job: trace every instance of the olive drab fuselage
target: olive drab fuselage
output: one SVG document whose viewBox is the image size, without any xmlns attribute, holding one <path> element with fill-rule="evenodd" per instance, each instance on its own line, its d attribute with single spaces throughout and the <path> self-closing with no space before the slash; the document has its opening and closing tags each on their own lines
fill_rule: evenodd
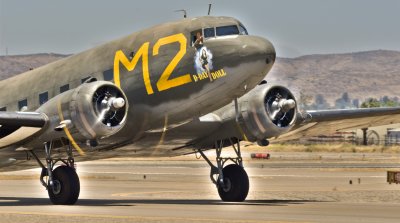
<svg viewBox="0 0 400 223">
<path fill-rule="evenodd" d="M 125 126 L 116 134 L 103 139 L 98 139 L 100 149 L 112 149 L 131 144 L 141 140 L 143 133 L 150 131 L 164 131 L 220 108 L 255 87 L 265 76 L 272 66 L 275 59 L 275 49 L 267 39 L 242 33 L 219 35 L 218 27 L 242 27 L 241 23 L 234 18 L 205 16 L 197 18 L 185 19 L 156 26 L 130 35 L 19 75 L 0 82 L 0 91 L 2 95 L 0 102 L 0 106 L 7 107 L 7 111 L 19 111 L 19 101 L 26 99 L 28 111 L 35 111 L 40 107 L 39 96 L 44 92 L 48 93 L 49 99 L 60 94 L 60 88 L 68 85 L 69 89 L 76 88 L 89 78 L 114 82 L 126 94 L 129 105 L 129 109 Z M 194 38 L 199 31 L 205 38 L 200 45 L 194 45 Z M 206 36 L 210 31 L 214 30 L 214 36 Z M 154 142 L 154 146 L 160 143 Z M 209 79 L 211 75 L 213 82 Z"/>
</svg>

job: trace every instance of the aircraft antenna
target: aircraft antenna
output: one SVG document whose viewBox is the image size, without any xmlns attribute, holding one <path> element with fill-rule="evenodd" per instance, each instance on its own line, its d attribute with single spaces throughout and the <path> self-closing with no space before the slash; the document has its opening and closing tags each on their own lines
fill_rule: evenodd
<svg viewBox="0 0 400 223">
<path fill-rule="evenodd" d="M 210 15 L 212 4 L 209 4 L 208 15 Z"/>
<path fill-rule="evenodd" d="M 182 10 L 175 10 L 175 12 L 183 12 L 184 16 L 184 18 L 187 18 L 187 11 L 184 9 L 180 9 Z"/>
</svg>

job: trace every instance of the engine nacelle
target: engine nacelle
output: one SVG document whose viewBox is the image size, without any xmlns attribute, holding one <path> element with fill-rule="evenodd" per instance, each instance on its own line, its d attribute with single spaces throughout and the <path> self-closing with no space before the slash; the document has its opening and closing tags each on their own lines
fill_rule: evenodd
<svg viewBox="0 0 400 223">
<path fill-rule="evenodd" d="M 282 86 L 270 86 L 266 84 L 258 86 L 247 94 L 238 99 L 238 106 L 236 109 L 233 104 L 220 109 L 216 113 L 223 121 L 226 126 L 224 129 L 231 129 L 223 137 L 227 137 L 234 134 L 239 136 L 239 138 L 250 141 L 258 141 L 278 136 L 288 132 L 294 125 L 296 121 L 296 113 L 297 109 L 295 97 L 293 95 L 288 89 Z M 238 113 L 234 112 L 238 109 Z"/>
<path fill-rule="evenodd" d="M 261 85 L 251 94 L 245 97 L 241 105 L 241 111 L 243 118 L 244 124 L 250 134 L 260 140 L 281 135 L 289 131 L 296 122 L 296 112 L 297 110 L 295 98 L 291 92 L 287 88 L 280 86 L 265 86 Z"/>
<path fill-rule="evenodd" d="M 43 134 L 43 138 L 52 138 L 59 134 L 64 134 L 61 130 L 67 128 L 72 137 L 76 140 L 83 140 L 98 139 L 113 135 L 119 131 L 125 124 L 128 110 L 127 98 L 123 91 L 112 83 L 104 81 L 97 81 L 89 83 L 85 83 L 76 88 L 60 94 L 50 100 L 41 106 L 37 111 L 45 113 L 49 118 L 49 124 L 45 134 Z M 57 133 L 58 130 L 62 133 Z"/>
</svg>

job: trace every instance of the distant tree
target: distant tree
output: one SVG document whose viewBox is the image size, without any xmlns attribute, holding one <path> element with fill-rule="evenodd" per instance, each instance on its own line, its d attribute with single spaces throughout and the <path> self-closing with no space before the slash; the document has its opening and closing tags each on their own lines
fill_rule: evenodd
<svg viewBox="0 0 400 223">
<path fill-rule="evenodd" d="M 310 105 L 312 100 L 312 96 L 311 96 L 304 94 L 306 93 L 300 92 L 300 96 L 298 101 L 299 105 L 299 108 L 302 110 L 310 109 L 311 106 Z"/>
<path fill-rule="evenodd" d="M 387 96 L 384 96 L 382 99 L 382 106 L 385 107 L 395 107 L 400 105 L 399 100 L 398 102 L 398 97 L 396 101 L 396 97 L 391 98 Z"/>
<path fill-rule="evenodd" d="M 368 108 L 381 107 L 381 103 L 376 99 L 374 98 L 370 98 L 368 99 L 361 104 L 361 108 Z"/>
<path fill-rule="evenodd" d="M 352 100 L 352 104 L 355 108 L 359 108 L 360 107 L 360 103 L 359 99 L 354 99 Z"/>
<path fill-rule="evenodd" d="M 318 94 L 315 96 L 314 103 L 311 105 L 312 109 L 316 109 L 318 110 L 322 109 L 326 109 L 330 108 L 330 106 L 328 102 L 327 102 L 322 94 Z"/>
<path fill-rule="evenodd" d="M 384 103 L 388 103 L 390 100 L 388 96 L 384 96 L 381 98 L 381 102 Z"/>
<path fill-rule="evenodd" d="M 389 100 L 389 101 L 383 104 L 382 106 L 385 107 L 395 107 L 399 106 L 399 103 L 396 102 L 392 100 Z"/>
<path fill-rule="evenodd" d="M 395 97 L 391 98 L 388 96 L 384 96 L 379 99 L 379 100 L 375 98 L 369 98 L 364 101 L 361 105 L 360 107 L 359 103 L 360 103 L 358 99 L 356 99 L 352 100 L 352 106 L 358 108 L 358 107 L 365 108 L 384 107 L 395 107 L 400 106 L 400 104 L 399 99 Z M 337 103 L 344 103 L 344 100 L 342 96 L 341 100 L 339 99 L 338 98 Z"/>
<path fill-rule="evenodd" d="M 341 98 L 337 99 L 335 101 L 335 108 L 345 109 L 343 108 L 345 108 L 343 99 Z"/>
<path fill-rule="evenodd" d="M 343 101 L 347 104 L 350 103 L 350 98 L 348 93 L 346 92 L 344 92 L 342 96 Z"/>
<path fill-rule="evenodd" d="M 324 95 L 318 94 L 315 96 L 315 102 L 313 103 L 318 104 L 324 104 L 326 102 L 323 96 Z"/>
<path fill-rule="evenodd" d="M 352 105 L 351 100 L 348 93 L 346 92 L 344 92 L 341 97 L 342 98 L 338 98 L 335 102 L 335 108 L 346 109 L 344 108 L 349 108 L 353 107 L 353 103 Z"/>
</svg>

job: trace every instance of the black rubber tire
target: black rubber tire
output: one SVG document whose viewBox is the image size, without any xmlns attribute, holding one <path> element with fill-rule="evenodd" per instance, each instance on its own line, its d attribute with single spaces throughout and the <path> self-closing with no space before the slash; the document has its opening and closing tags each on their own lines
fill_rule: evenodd
<svg viewBox="0 0 400 223">
<path fill-rule="evenodd" d="M 58 205 L 71 205 L 76 203 L 78 199 L 80 191 L 80 183 L 79 178 L 74 168 L 67 166 L 58 166 L 53 172 L 53 180 L 58 181 L 60 186 L 59 192 L 55 191 L 49 187 L 48 192 L 50 200 L 53 204 Z"/>
<path fill-rule="evenodd" d="M 247 174 L 243 167 L 235 164 L 231 164 L 223 168 L 224 183 L 226 183 L 226 187 L 218 186 L 218 192 L 220 197 L 223 201 L 232 202 L 241 202 L 245 200 L 248 194 L 249 188 L 249 179 Z"/>
</svg>

